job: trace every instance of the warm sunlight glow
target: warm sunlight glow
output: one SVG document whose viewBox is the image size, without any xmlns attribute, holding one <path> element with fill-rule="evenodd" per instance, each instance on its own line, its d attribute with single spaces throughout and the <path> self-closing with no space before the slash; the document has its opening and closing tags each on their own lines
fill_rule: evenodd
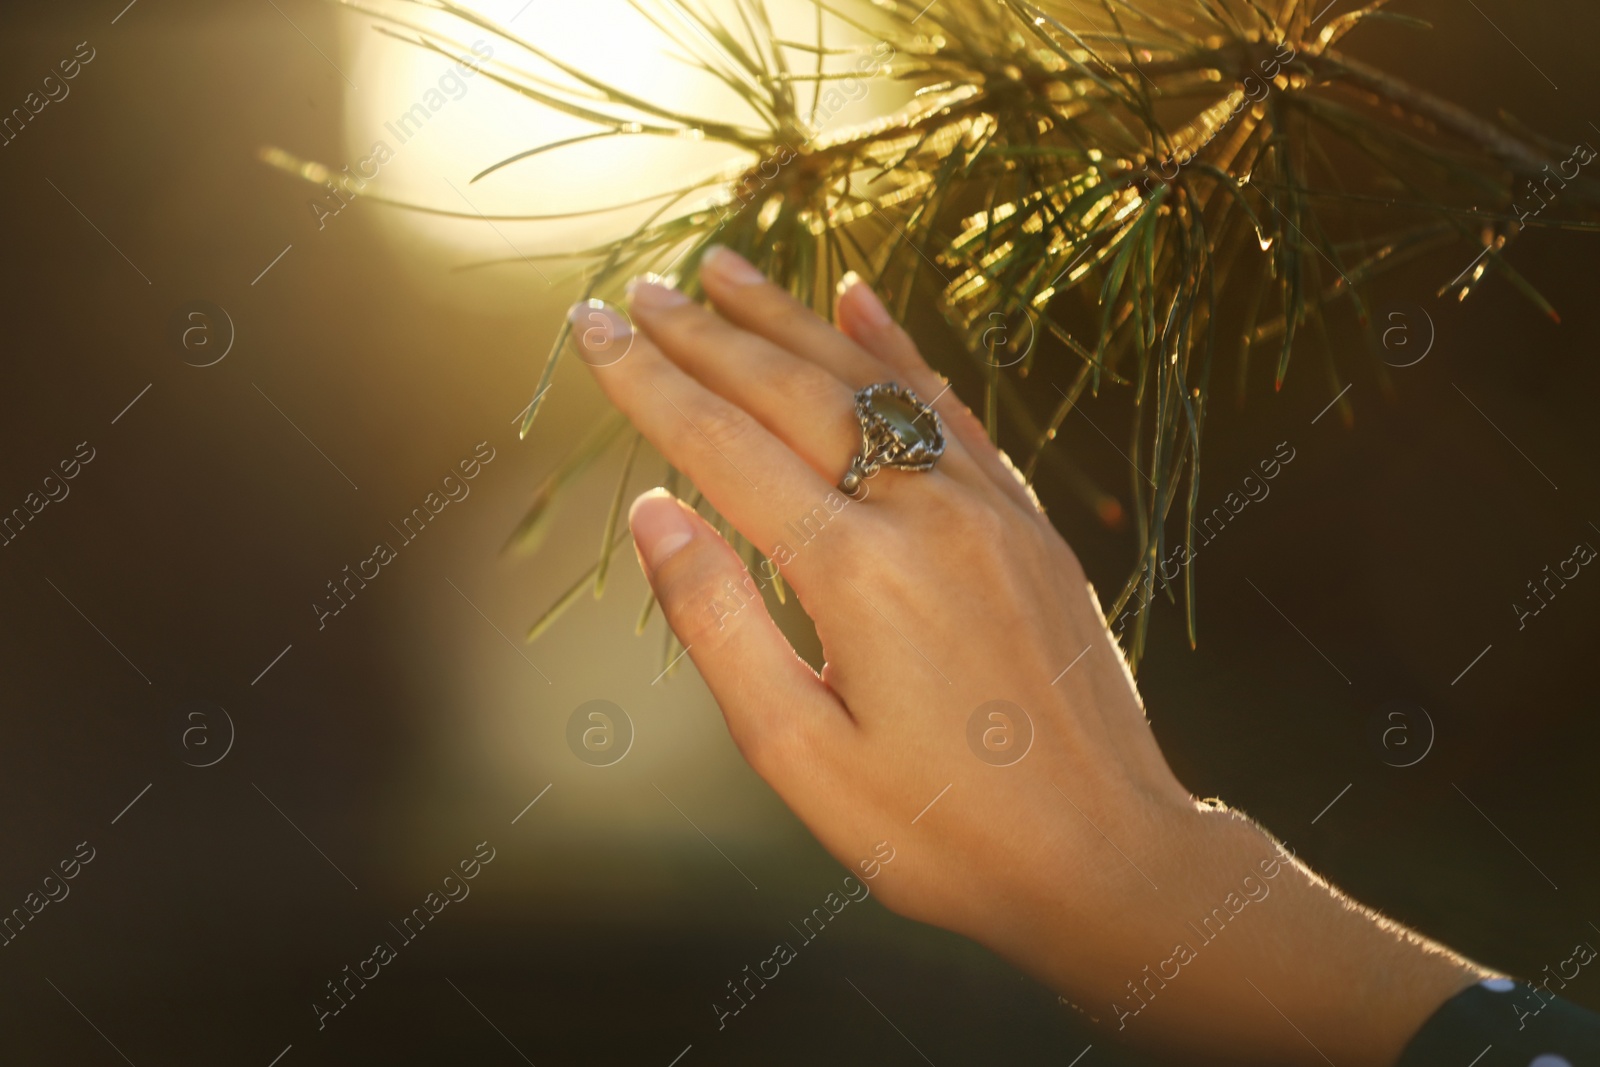
<svg viewBox="0 0 1600 1067">
<path fill-rule="evenodd" d="M 452 59 L 376 31 L 372 19 L 356 15 L 345 22 L 347 69 L 359 90 L 347 91 L 345 146 L 349 163 L 380 174 L 371 187 L 383 196 L 442 209 L 489 215 L 558 213 L 615 205 L 717 173 L 740 157 L 725 146 L 687 138 L 617 136 L 533 157 L 472 181 L 484 169 L 512 155 L 544 144 L 595 132 L 595 125 L 531 100 L 491 80 L 488 73 L 509 65 L 562 77 L 512 41 L 424 11 L 418 23 L 460 43 L 462 60 L 488 53 L 481 73 L 465 73 Z M 755 116 L 734 94 L 669 53 L 669 41 L 624 0 L 586 0 L 580 5 L 542 0 L 473 0 L 471 6 L 538 48 L 641 97 L 690 113 L 755 124 Z M 375 207 L 402 225 L 385 227 L 468 253 L 463 262 L 586 247 L 613 235 L 641 216 L 634 210 L 558 223 L 458 220 Z M 417 8 L 398 3 L 389 10 L 415 20 Z M 393 155 L 386 162 L 371 162 L 381 141 Z M 552 277 L 563 268 L 538 260 L 539 266 Z"/>
</svg>

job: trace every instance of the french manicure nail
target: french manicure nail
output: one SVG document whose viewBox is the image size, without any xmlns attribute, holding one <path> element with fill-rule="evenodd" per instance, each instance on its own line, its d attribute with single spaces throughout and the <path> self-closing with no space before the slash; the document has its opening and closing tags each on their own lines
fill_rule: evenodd
<svg viewBox="0 0 1600 1067">
<path fill-rule="evenodd" d="M 623 313 L 598 299 L 577 302 L 569 309 L 568 320 L 572 327 L 572 336 L 584 361 L 595 366 L 605 366 L 623 357 L 631 346 L 633 335 L 631 324 Z"/>
<path fill-rule="evenodd" d="M 640 553 L 648 569 L 654 573 L 693 538 L 694 530 L 691 520 L 674 496 L 665 489 L 658 487 L 642 495 L 634 501 L 629 513 L 629 524 Z"/>
<path fill-rule="evenodd" d="M 857 313 L 865 324 L 875 329 L 881 329 L 891 324 L 892 320 L 887 309 L 872 288 L 864 282 L 856 272 L 850 271 L 841 280 L 838 286 L 838 293 L 842 299 L 846 297 L 856 305 Z"/>
<path fill-rule="evenodd" d="M 730 282 L 741 285 L 757 284 L 767 281 L 766 277 L 761 271 L 742 256 L 723 245 L 713 245 L 707 247 L 702 255 L 701 264 L 703 269 L 708 269 L 714 274 Z"/>
<path fill-rule="evenodd" d="M 633 279 L 627 287 L 627 295 L 630 306 L 647 310 L 664 310 L 686 304 L 690 299 L 679 290 L 670 286 L 659 276 L 652 274 L 646 274 Z"/>
</svg>

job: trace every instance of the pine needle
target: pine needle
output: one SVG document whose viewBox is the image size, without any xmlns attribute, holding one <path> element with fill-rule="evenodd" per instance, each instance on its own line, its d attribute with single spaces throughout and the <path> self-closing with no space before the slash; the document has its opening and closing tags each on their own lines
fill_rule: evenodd
<svg viewBox="0 0 1600 1067">
<path fill-rule="evenodd" d="M 1115 619 L 1137 594 L 1141 605 L 1126 651 L 1138 664 L 1157 587 L 1170 598 L 1181 583 L 1190 642 L 1197 636 L 1195 568 L 1179 583 L 1160 574 L 1174 520 L 1187 544 L 1199 500 L 1205 417 L 1215 356 L 1232 362 L 1241 403 L 1253 359 L 1271 342 L 1274 383 L 1281 389 L 1307 336 L 1316 345 L 1345 307 L 1365 333 L 1370 327 L 1363 289 L 1403 262 L 1436 255 L 1446 271 L 1481 253 L 1468 275 L 1445 284 L 1462 300 L 1496 275 L 1558 322 L 1557 310 L 1507 261 L 1511 240 L 1531 225 L 1586 231 L 1600 228 L 1600 179 L 1564 169 L 1581 156 L 1515 121 L 1486 120 L 1338 49 L 1349 34 L 1416 33 L 1427 25 L 1374 3 L 1326 18 L 1323 0 L 944 0 L 928 7 L 877 0 L 817 0 L 813 41 L 778 40 L 763 0 L 730 0 L 714 9 L 686 0 L 632 0 L 644 32 L 743 99 L 737 114 L 694 114 L 614 85 L 593 57 L 565 58 L 453 0 L 345 0 L 399 40 L 447 56 L 464 52 L 456 36 L 417 21 L 422 12 L 512 44 L 483 73 L 529 102 L 588 124 L 589 130 L 503 158 L 478 175 L 593 140 L 635 136 L 703 138 L 736 149 L 744 168 L 663 194 L 643 222 L 621 238 L 558 254 L 587 269 L 581 297 L 616 297 L 632 273 L 669 270 L 696 297 L 699 254 L 713 241 L 733 247 L 825 316 L 831 313 L 833 279 L 849 268 L 869 279 L 902 315 L 916 303 L 937 308 L 973 366 L 935 368 L 984 383 L 981 405 L 992 438 L 1021 438 L 1027 479 L 1049 463 L 1102 519 L 1123 514 L 1121 499 L 1061 462 L 1054 439 L 1073 407 L 1120 408 L 1127 414 L 1134 567 L 1108 614 Z M 507 546 L 537 548 L 559 499 L 621 429 L 608 418 L 547 479 Z M 848 127 L 826 122 L 847 90 L 876 80 L 895 84 L 907 103 L 892 113 Z M 1340 382 L 1383 370 L 1370 354 L 1324 347 L 1321 371 Z M 522 423 L 525 435 L 546 399 L 571 330 L 559 327 Z M 1518 210 L 1519 185 L 1548 179 L 1559 166 L 1564 180 L 1549 213 Z M 327 169 L 269 149 L 272 165 L 319 185 L 336 179 Z M 616 546 L 623 484 L 604 521 L 604 544 Z M 610 549 L 575 588 L 604 585 Z M 1006 332 L 1027 322 L 1035 328 L 1021 357 Z M 570 591 L 531 631 L 540 633 L 577 593 Z M 624 465 L 624 484 L 640 446 L 636 436 Z"/>
</svg>

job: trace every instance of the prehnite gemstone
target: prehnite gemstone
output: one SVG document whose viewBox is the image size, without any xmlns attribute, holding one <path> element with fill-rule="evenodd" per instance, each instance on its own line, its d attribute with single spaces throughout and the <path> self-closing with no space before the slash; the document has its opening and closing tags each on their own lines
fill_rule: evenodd
<svg viewBox="0 0 1600 1067">
<path fill-rule="evenodd" d="M 883 419 L 903 446 L 910 447 L 920 442 L 931 445 L 934 431 L 931 420 L 919 418 L 923 411 L 905 395 L 880 392 L 872 397 L 869 402 L 870 409 Z"/>
</svg>

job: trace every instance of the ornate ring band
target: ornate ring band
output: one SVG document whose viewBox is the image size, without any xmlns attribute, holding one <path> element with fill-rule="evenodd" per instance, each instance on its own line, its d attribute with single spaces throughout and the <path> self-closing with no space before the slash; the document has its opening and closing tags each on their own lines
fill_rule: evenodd
<svg viewBox="0 0 1600 1067">
<path fill-rule="evenodd" d="M 932 469 L 945 450 L 942 422 L 937 413 L 910 391 L 892 382 L 870 384 L 854 393 L 855 409 L 862 436 L 862 445 L 837 487 L 852 499 L 861 496 L 866 480 L 885 468 L 924 472 Z"/>
</svg>

